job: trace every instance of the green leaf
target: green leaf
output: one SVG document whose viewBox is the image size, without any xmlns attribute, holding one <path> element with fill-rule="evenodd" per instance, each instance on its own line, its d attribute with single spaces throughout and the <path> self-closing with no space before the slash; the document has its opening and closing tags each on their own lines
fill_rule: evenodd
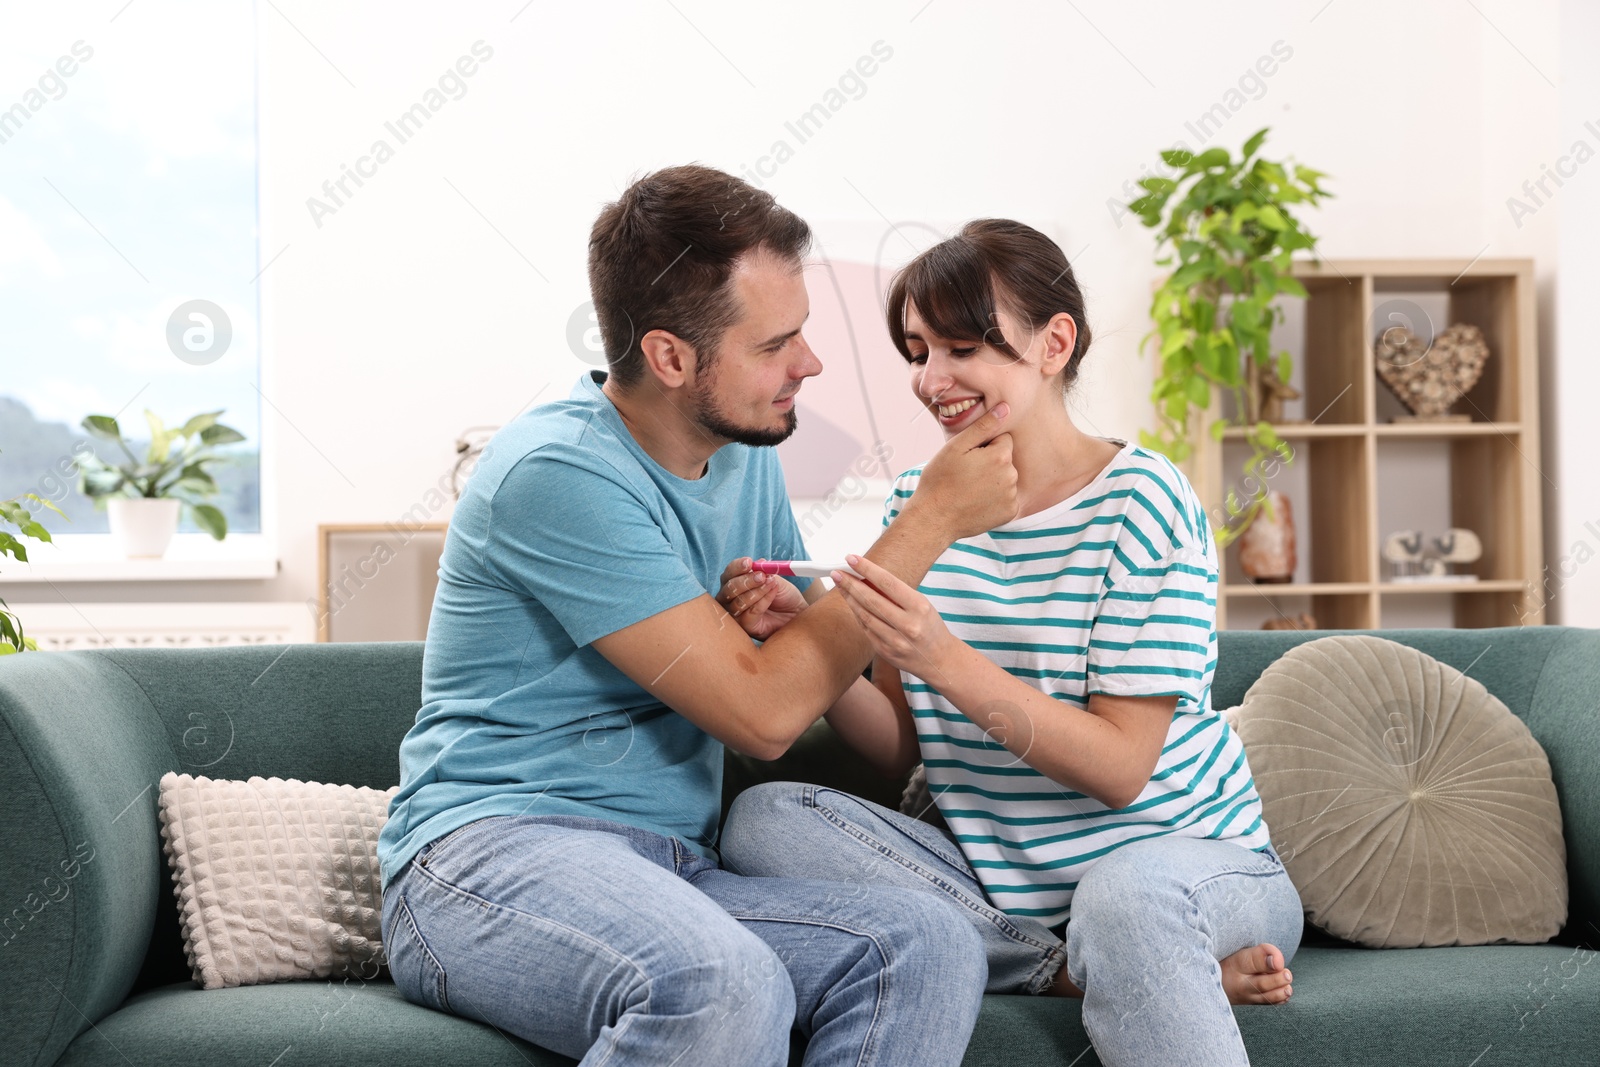
<svg viewBox="0 0 1600 1067">
<path fill-rule="evenodd" d="M 1197 375 L 1189 379 L 1187 387 L 1187 398 L 1194 407 L 1203 409 L 1209 405 L 1211 394 L 1209 383 L 1202 377 Z"/>
<path fill-rule="evenodd" d="M 1259 221 L 1268 228 L 1275 231 L 1283 231 L 1289 227 L 1280 210 L 1274 204 L 1266 204 L 1259 207 Z"/>
<path fill-rule="evenodd" d="M 1193 154 L 1186 150 L 1180 149 L 1161 151 L 1160 157 L 1164 163 L 1172 167 L 1181 168 L 1187 167 L 1193 158 Z"/>
<path fill-rule="evenodd" d="M 1197 333 L 1192 329 L 1180 329 L 1164 339 L 1160 352 L 1161 357 L 1165 357 L 1181 351 L 1192 342 Z"/>
<path fill-rule="evenodd" d="M 215 539 L 220 541 L 225 538 L 227 530 L 226 518 L 220 510 L 213 506 L 200 504 L 191 505 L 191 511 L 196 525 Z"/>
<path fill-rule="evenodd" d="M 188 420 L 178 432 L 180 436 L 189 437 L 200 433 L 205 429 L 215 424 L 222 413 L 224 409 L 219 409 L 218 411 L 197 415 Z"/>
<path fill-rule="evenodd" d="M 1177 183 L 1170 179 L 1157 177 L 1141 178 L 1137 184 L 1141 187 L 1146 189 L 1152 193 L 1162 194 L 1174 192 L 1177 187 Z"/>
<path fill-rule="evenodd" d="M 1230 154 L 1225 148 L 1217 147 L 1207 150 L 1194 158 L 1194 166 L 1201 168 L 1208 168 L 1225 165 L 1230 162 Z"/>
<path fill-rule="evenodd" d="M 121 471 L 114 469 L 100 469 L 98 470 L 84 470 L 81 479 L 81 491 L 92 499 L 110 496 L 119 492 L 127 483 L 127 478 Z"/>
<path fill-rule="evenodd" d="M 121 433 L 117 420 L 113 417 L 97 415 L 90 415 L 85 418 L 80 425 L 93 436 L 112 442 L 121 442 Z"/>
<path fill-rule="evenodd" d="M 1212 440 L 1218 442 L 1222 440 L 1229 425 L 1228 421 L 1224 419 L 1217 419 L 1210 424 L 1209 433 Z"/>
<path fill-rule="evenodd" d="M 1288 382 L 1292 371 L 1292 359 L 1287 351 L 1279 352 L 1276 368 L 1277 377 L 1284 382 Z"/>
<path fill-rule="evenodd" d="M 1247 161 L 1259 148 L 1264 141 L 1270 127 L 1264 127 L 1248 138 L 1241 149 L 1241 162 Z"/>
<path fill-rule="evenodd" d="M 1282 275 L 1275 280 L 1279 291 L 1285 294 L 1302 298 L 1306 298 L 1308 294 L 1303 285 L 1299 280 L 1290 275 Z"/>
<path fill-rule="evenodd" d="M 147 457 L 149 462 L 153 464 L 160 464 L 167 459 L 170 444 L 171 436 L 165 429 L 163 421 L 150 410 L 145 408 L 144 414 L 151 432 L 151 439 L 149 445 Z"/>
<path fill-rule="evenodd" d="M 206 445 L 221 445 L 245 441 L 245 436 L 233 428 L 220 424 L 216 424 L 201 430 L 200 437 Z"/>
<path fill-rule="evenodd" d="M 210 492 L 216 492 L 218 488 L 213 478 L 204 469 L 202 465 L 207 460 L 200 460 L 184 467 L 180 477 L 180 482 L 195 482 Z"/>
</svg>

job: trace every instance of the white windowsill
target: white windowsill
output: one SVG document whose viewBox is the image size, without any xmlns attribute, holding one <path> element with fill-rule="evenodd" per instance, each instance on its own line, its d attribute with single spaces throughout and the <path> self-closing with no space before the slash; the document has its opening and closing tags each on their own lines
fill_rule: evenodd
<svg viewBox="0 0 1600 1067">
<path fill-rule="evenodd" d="M 271 539 L 259 534 L 234 534 L 219 542 L 204 534 L 178 534 L 161 559 L 127 559 L 120 554 L 111 535 L 61 535 L 48 544 L 26 541 L 29 563 L 19 563 L 7 557 L 0 558 L 0 586 L 16 583 L 200 580 L 261 580 L 276 577 L 279 567 L 276 548 Z"/>
</svg>

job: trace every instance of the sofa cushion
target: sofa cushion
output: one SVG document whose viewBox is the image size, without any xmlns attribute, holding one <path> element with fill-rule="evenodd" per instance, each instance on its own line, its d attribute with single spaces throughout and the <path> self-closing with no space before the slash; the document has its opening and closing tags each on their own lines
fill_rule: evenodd
<svg viewBox="0 0 1600 1067">
<path fill-rule="evenodd" d="M 162 834 L 178 897 L 185 948 L 195 980 L 208 990 L 259 983 L 340 976 L 376 977 L 382 968 L 380 879 L 375 846 L 396 787 L 386 791 L 274 778 L 231 781 L 168 772 L 159 781 Z"/>
<path fill-rule="evenodd" d="M 1314 1064 L 1324 1067 L 1403 1063 L 1417 1067 L 1462 1067 L 1493 1047 L 1479 1066 L 1591 1062 L 1600 1041 L 1600 962 L 1593 951 L 1555 946 L 1496 946 L 1403 950 L 1304 947 L 1294 958 L 1295 996 L 1287 1005 L 1235 1008 L 1247 1049 L 1256 1067 Z M 556 1067 L 574 1062 L 487 1026 L 405 1002 L 390 981 L 307 982 L 205 991 L 184 983 L 142 993 L 74 1041 L 56 1067 L 170 1067 L 175 1064 L 338 1065 L 384 1067 L 405 1063 L 499 1067 Z M 989 995 L 985 1001 L 963 1063 L 1012 1067 L 1097 1066 L 1081 1025 L 1081 1002 L 1062 998 Z"/>
<path fill-rule="evenodd" d="M 1262 672 L 1231 717 L 1243 741 L 1273 837 L 1312 921 L 1340 937 L 1376 948 L 1547 941 L 1561 929 L 1567 914 L 1566 860 L 1560 810 L 1546 755 L 1524 724 L 1478 681 L 1414 648 L 1372 636 L 1348 635 L 1316 639 L 1293 648 Z"/>
</svg>

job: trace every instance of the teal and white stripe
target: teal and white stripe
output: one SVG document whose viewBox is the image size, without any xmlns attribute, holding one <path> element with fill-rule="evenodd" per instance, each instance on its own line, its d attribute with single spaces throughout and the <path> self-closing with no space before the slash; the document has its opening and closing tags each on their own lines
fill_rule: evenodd
<svg viewBox="0 0 1600 1067">
<path fill-rule="evenodd" d="M 1188 481 L 1165 457 L 1120 441 L 1122 449 L 1104 471 L 1080 491 L 1051 508 L 949 546 L 920 586 L 955 635 L 1011 674 L 1062 702 L 1062 714 L 1085 714 L 1090 694 L 1178 697 L 1166 743 L 1150 781 L 1132 805 L 1114 810 L 1037 772 L 960 712 L 923 679 L 901 671 L 935 802 L 994 904 L 1012 915 L 1037 917 L 1052 927 L 1068 918 L 1074 888 L 1091 863 L 1124 844 L 1162 835 L 1225 839 L 1256 850 L 1270 841 L 1241 741 L 1210 704 L 1216 657 L 1217 552 L 1203 508 Z M 886 503 L 885 527 L 916 489 L 921 468 L 900 475 Z"/>
</svg>

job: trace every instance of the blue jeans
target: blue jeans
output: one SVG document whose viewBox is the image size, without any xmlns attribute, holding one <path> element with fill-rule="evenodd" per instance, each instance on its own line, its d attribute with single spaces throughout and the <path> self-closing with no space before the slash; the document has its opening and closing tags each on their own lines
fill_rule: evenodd
<svg viewBox="0 0 1600 1067">
<path fill-rule="evenodd" d="M 482 818 L 425 846 L 382 894 L 382 929 L 392 977 L 406 1000 L 484 1022 L 590 1065 L 774 1066 L 788 1064 L 791 1028 L 808 1038 L 807 1065 L 959 1064 L 976 1020 L 986 978 L 983 948 L 975 931 L 945 899 L 917 888 L 864 886 L 799 878 L 752 878 L 729 873 L 672 838 L 595 818 L 510 816 Z"/>
<path fill-rule="evenodd" d="M 1280 948 L 1287 964 L 1299 946 L 1303 923 L 1301 899 L 1274 850 L 1253 851 L 1226 841 L 1163 837 L 1134 842 L 1105 855 L 1084 873 L 1074 895 L 1064 940 L 1033 919 L 1009 916 L 993 907 L 954 841 L 927 823 L 830 788 L 781 782 L 755 786 L 737 797 L 723 830 L 721 848 L 725 868 L 748 875 L 782 877 L 796 873 L 886 887 L 931 889 L 956 903 L 984 941 L 991 993 L 1038 993 L 1050 986 L 1061 968 L 1084 993 L 1082 1023 L 1105 1067 L 1181 1062 L 1190 1067 L 1249 1064 L 1232 1010 L 1221 987 L 1219 960 L 1264 940 Z"/>
</svg>

